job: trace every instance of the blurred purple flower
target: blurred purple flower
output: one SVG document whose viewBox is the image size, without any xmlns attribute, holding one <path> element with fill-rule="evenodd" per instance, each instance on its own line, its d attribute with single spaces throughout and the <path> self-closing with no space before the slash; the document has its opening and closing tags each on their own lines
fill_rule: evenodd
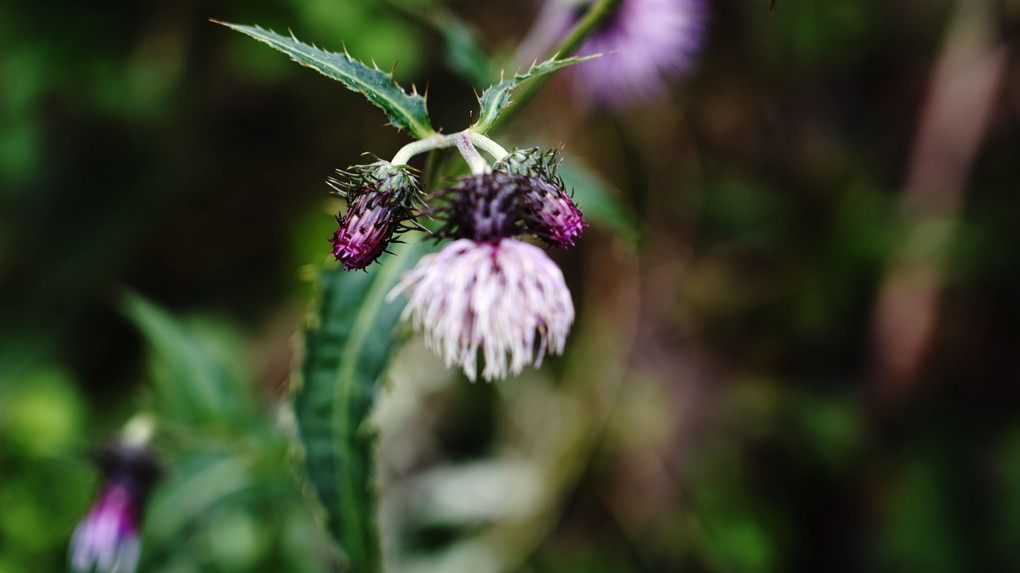
<svg viewBox="0 0 1020 573">
<path fill-rule="evenodd" d="M 477 375 L 477 354 L 480 349 L 486 362 L 482 375 L 487 381 L 519 374 L 526 365 L 540 366 L 546 351 L 561 354 L 574 317 L 574 308 L 561 271 L 540 248 L 509 238 L 487 243 L 463 238 L 450 243 L 437 253 L 426 255 L 390 294 L 390 298 L 409 290 L 409 301 L 402 316 L 405 320 L 410 318 L 416 330 L 424 332 L 426 346 L 443 358 L 447 367 L 458 365 L 473 382 Z"/>
<path fill-rule="evenodd" d="M 669 80 L 690 69 L 694 56 L 703 42 L 707 12 L 703 0 L 622 0 L 616 12 L 582 44 L 577 53 L 580 57 L 599 53 L 603 56 L 576 66 L 577 89 L 578 97 L 603 106 L 622 108 L 656 96 L 667 90 Z M 591 3 L 566 0 L 547 0 L 535 26 L 522 46 L 517 64 L 525 65 L 542 56 L 562 39 L 583 15 Z"/>
<path fill-rule="evenodd" d="M 101 489 L 96 501 L 89 512 L 76 528 L 69 549 L 69 562 L 74 570 L 84 572 L 93 570 L 114 573 L 133 573 L 137 567 L 140 554 L 139 530 L 147 496 L 159 473 L 159 464 L 151 452 L 143 448 L 116 444 L 100 452 L 96 461 L 103 475 Z"/>
</svg>

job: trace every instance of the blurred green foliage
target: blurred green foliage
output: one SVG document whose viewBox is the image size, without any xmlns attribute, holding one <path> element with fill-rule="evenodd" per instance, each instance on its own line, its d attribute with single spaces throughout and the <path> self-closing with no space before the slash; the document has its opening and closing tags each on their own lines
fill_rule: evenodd
<svg viewBox="0 0 1020 573">
<path fill-rule="evenodd" d="M 569 72 L 555 79 L 508 131 L 516 139 L 563 142 L 570 155 L 563 172 L 592 221 L 577 250 L 558 254 L 580 310 L 568 355 L 505 384 L 470 386 L 412 342 L 399 349 L 378 412 L 383 551 L 394 570 L 405 571 L 1004 571 L 1020 569 L 1020 429 L 1018 418 L 1020 283 L 1015 82 L 1005 82 L 955 220 L 919 230 L 908 228 L 897 209 L 931 72 L 953 3 L 780 1 L 770 17 L 766 2 L 712 2 L 708 42 L 695 71 L 668 97 L 614 117 L 574 104 Z M 369 150 L 386 157 L 405 143 L 362 98 L 207 19 L 255 23 L 389 67 L 403 85 L 429 86 L 429 112 L 446 133 L 465 127 L 476 104 L 471 88 L 507 64 L 499 56 L 527 31 L 534 9 L 517 3 L 330 0 L 188 3 L 184 2 L 3 3 L 0 25 L 0 573 L 65 570 L 66 543 L 98 484 L 85 455 L 139 409 L 160 418 L 158 449 L 170 470 L 151 501 L 144 531 L 143 571 L 330 571 L 341 566 L 289 448 L 295 426 L 284 400 L 299 327 L 339 204 L 326 196 L 323 179 Z M 908 239 L 914 256 L 942 261 L 945 271 L 931 351 L 910 392 L 890 401 L 870 380 L 870 318 L 883 268 Z M 1017 10 L 1002 9 L 1000 31 L 1016 30 Z"/>
</svg>

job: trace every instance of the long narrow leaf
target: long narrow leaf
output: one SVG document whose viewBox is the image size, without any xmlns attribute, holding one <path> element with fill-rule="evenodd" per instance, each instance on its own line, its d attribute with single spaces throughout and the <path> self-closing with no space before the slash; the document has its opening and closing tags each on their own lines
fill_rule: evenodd
<svg viewBox="0 0 1020 573">
<path fill-rule="evenodd" d="M 366 425 L 375 399 L 379 378 L 387 367 L 394 344 L 393 331 L 401 311 L 401 304 L 386 302 L 385 297 L 402 272 L 414 264 L 423 249 L 419 244 L 409 243 L 398 250 L 398 256 L 388 258 L 384 264 L 365 273 L 343 271 L 338 268 L 322 271 L 319 278 L 320 300 L 305 334 L 305 357 L 300 369 L 301 378 L 293 396 L 295 414 L 304 452 L 307 475 L 327 513 L 330 532 L 347 556 L 352 570 L 361 573 L 381 572 L 381 561 L 376 524 L 376 495 L 374 479 L 374 431 Z"/>
<path fill-rule="evenodd" d="M 377 68 L 369 67 L 351 57 L 346 51 L 339 53 L 329 52 L 301 42 L 294 38 L 280 35 L 258 27 L 217 22 L 267 44 L 275 49 L 288 55 L 295 61 L 340 82 L 350 89 L 361 93 L 372 103 L 383 110 L 394 127 L 406 130 L 418 138 L 425 138 L 435 133 L 429 121 L 425 98 L 414 90 L 409 94 L 396 84 L 391 75 Z"/>
<path fill-rule="evenodd" d="M 143 333 L 152 349 L 149 358 L 150 377 L 159 397 L 160 410 L 162 414 L 193 424 L 212 425 L 243 425 L 255 411 L 245 387 L 248 376 L 241 361 L 237 359 L 238 349 L 226 332 L 212 324 L 179 320 L 149 301 L 132 293 L 126 293 L 121 304 L 122 311 Z"/>
</svg>

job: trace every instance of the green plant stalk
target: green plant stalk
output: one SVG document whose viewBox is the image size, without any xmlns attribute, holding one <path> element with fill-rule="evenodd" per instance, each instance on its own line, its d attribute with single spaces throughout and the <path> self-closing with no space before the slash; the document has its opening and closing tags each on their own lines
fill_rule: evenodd
<svg viewBox="0 0 1020 573">
<path fill-rule="evenodd" d="M 393 332 L 401 311 L 400 307 L 386 302 L 385 297 L 402 272 L 415 264 L 422 250 L 421 237 L 414 235 L 393 249 L 397 253 L 371 274 L 350 273 L 334 266 L 320 272 L 319 299 L 305 332 L 304 357 L 292 396 L 299 437 L 303 448 L 305 472 L 326 512 L 329 531 L 347 558 L 350 570 L 360 573 L 380 573 L 383 569 L 376 519 L 376 492 L 374 462 L 375 430 L 369 419 L 375 400 L 380 378 L 384 373 L 396 344 Z"/>
<path fill-rule="evenodd" d="M 546 60 L 555 56 L 561 58 L 570 57 L 586 39 L 613 15 L 623 0 L 597 0 L 578 22 L 567 37 L 547 55 Z M 552 76 L 542 76 L 534 79 L 524 85 L 516 95 L 515 105 L 506 109 L 496 120 L 488 131 L 494 131 L 502 127 L 509 121 L 536 96 L 538 92 Z"/>
</svg>

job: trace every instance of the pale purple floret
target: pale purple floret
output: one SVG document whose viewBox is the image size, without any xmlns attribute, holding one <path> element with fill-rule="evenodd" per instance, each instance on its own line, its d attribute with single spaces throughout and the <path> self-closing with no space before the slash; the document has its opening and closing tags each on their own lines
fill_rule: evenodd
<svg viewBox="0 0 1020 573">
<path fill-rule="evenodd" d="M 668 89 L 668 80 L 688 70 L 703 40 L 706 10 L 702 0 L 623 0 L 615 14 L 582 44 L 577 55 L 605 54 L 604 56 L 577 66 L 578 92 L 583 96 L 588 96 L 598 104 L 620 107 L 657 96 Z"/>
<path fill-rule="evenodd" d="M 464 238 L 449 243 L 440 251 L 423 257 L 415 268 L 404 275 L 400 283 L 390 294 L 391 299 L 406 290 L 409 299 L 402 318 L 411 320 L 416 330 L 423 331 L 426 346 L 443 358 L 447 367 L 460 366 L 468 378 L 474 382 L 477 375 L 477 357 L 480 350 L 485 362 L 482 376 L 488 381 L 518 374 L 528 365 L 540 366 L 546 351 L 561 355 L 574 317 L 574 307 L 561 271 L 541 248 L 512 239 L 484 243 Z"/>
</svg>

